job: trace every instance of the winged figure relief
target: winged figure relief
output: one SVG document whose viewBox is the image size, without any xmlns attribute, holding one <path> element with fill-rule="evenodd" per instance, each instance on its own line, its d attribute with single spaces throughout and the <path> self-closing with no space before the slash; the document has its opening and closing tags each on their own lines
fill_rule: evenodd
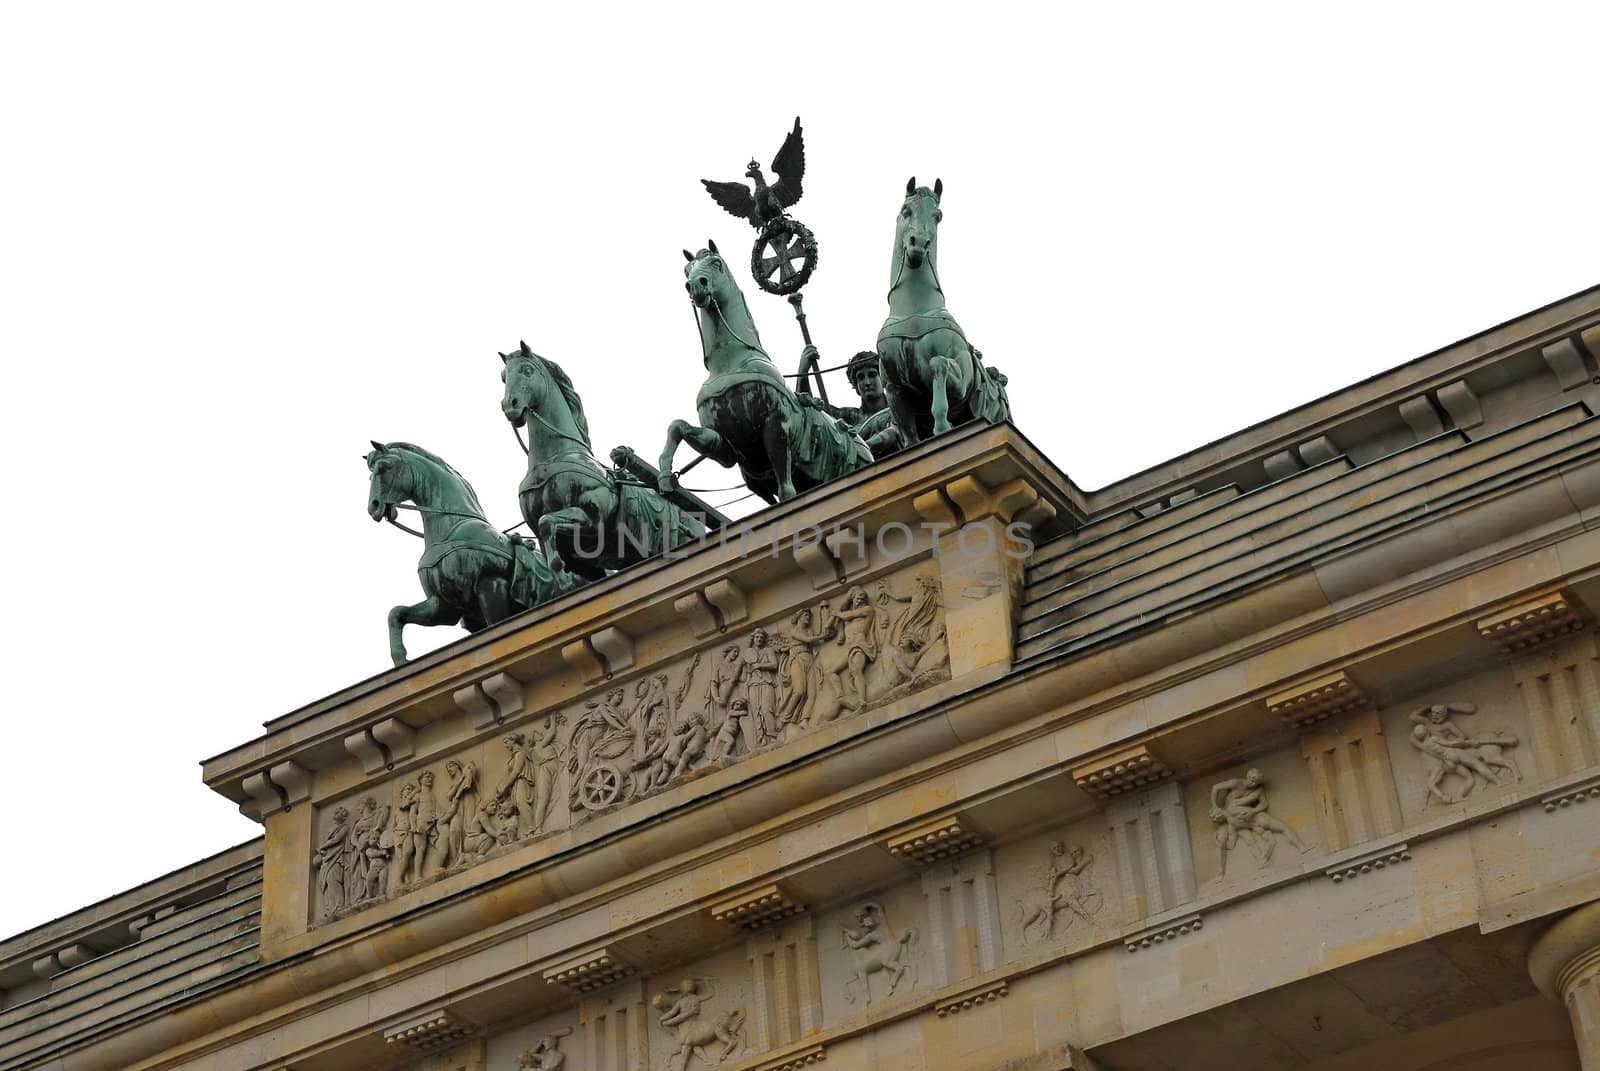
<svg viewBox="0 0 1600 1071">
<path fill-rule="evenodd" d="M 744 175 L 754 181 L 754 189 L 741 182 L 702 181 L 712 198 L 731 215 L 747 221 L 759 230 L 781 215 L 802 197 L 802 179 L 805 166 L 803 136 L 800 120 L 797 116 L 793 128 L 771 162 L 771 169 L 778 179 L 769 186 L 758 162 L 752 158 Z"/>
</svg>

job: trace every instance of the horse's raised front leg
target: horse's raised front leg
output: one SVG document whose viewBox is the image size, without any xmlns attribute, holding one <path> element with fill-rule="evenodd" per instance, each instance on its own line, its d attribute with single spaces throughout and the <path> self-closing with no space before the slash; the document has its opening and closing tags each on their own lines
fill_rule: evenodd
<svg viewBox="0 0 1600 1071">
<path fill-rule="evenodd" d="M 407 623 L 428 626 L 447 626 L 457 624 L 462 616 L 459 610 L 449 606 L 437 595 L 411 606 L 395 606 L 388 614 L 391 654 L 395 666 L 402 666 L 408 661 L 403 641 L 403 628 Z"/>
<path fill-rule="evenodd" d="M 538 535 L 542 546 L 547 547 L 553 569 L 557 562 L 588 580 L 603 579 L 604 571 L 601 561 L 603 542 L 603 534 L 597 525 L 593 525 L 591 515 L 580 506 L 572 505 L 543 515 L 538 521 Z M 569 563 L 558 551 L 559 539 L 568 533 L 572 533 L 572 549 L 578 561 Z M 581 535 L 586 526 L 594 527 L 592 545 L 585 545 Z"/>
<path fill-rule="evenodd" d="M 715 430 L 695 425 L 683 420 L 673 420 L 669 426 L 667 440 L 658 461 L 659 474 L 658 485 L 661 493 L 671 493 L 679 488 L 672 468 L 675 453 L 680 443 L 687 442 L 698 453 L 708 457 L 725 467 L 731 467 L 737 460 L 726 442 Z"/>
</svg>

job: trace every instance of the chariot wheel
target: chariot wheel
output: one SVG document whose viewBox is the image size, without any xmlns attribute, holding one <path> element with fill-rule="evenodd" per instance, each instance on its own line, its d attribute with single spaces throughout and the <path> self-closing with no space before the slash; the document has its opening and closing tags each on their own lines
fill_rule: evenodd
<svg viewBox="0 0 1600 1071">
<path fill-rule="evenodd" d="M 780 216 L 767 224 L 761 231 L 752 249 L 751 269 L 757 285 L 766 292 L 780 296 L 792 295 L 807 283 L 816 265 L 818 246 L 812 232 L 802 224 L 786 216 Z"/>
<path fill-rule="evenodd" d="M 619 767 L 610 762 L 601 762 L 594 765 L 582 775 L 579 786 L 579 800 L 587 810 L 598 811 L 614 805 L 625 797 L 627 788 L 627 777 Z"/>
</svg>

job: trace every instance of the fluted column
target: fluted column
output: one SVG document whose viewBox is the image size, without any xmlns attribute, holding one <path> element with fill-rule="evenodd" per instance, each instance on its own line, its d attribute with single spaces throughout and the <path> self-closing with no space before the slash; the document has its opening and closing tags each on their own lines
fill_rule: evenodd
<svg viewBox="0 0 1600 1071">
<path fill-rule="evenodd" d="M 1536 986 L 1548 997 L 1562 1001 L 1568 1007 L 1583 1071 L 1600 1071 L 1600 901 L 1595 901 L 1565 916 L 1540 937 L 1529 953 L 1529 969 Z"/>
</svg>

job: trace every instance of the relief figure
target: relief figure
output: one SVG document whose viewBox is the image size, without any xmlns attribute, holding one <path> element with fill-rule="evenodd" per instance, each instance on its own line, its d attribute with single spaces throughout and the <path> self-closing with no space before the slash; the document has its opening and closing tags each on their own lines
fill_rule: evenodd
<svg viewBox="0 0 1600 1071">
<path fill-rule="evenodd" d="M 1428 790 L 1424 806 L 1435 800 L 1447 804 L 1461 802 L 1481 779 L 1488 786 L 1511 784 L 1520 780 L 1520 770 L 1504 752 L 1519 745 L 1516 735 L 1494 732 L 1470 736 L 1452 721 L 1453 714 L 1471 715 L 1476 713 L 1476 705 L 1469 703 L 1447 703 L 1421 707 L 1407 716 L 1413 725 L 1409 740 L 1420 751 Z M 1451 785 L 1450 778 L 1459 779 L 1459 786 Z"/>
<path fill-rule="evenodd" d="M 332 813 L 333 823 L 313 854 L 313 867 L 317 870 L 323 915 L 330 918 L 344 908 L 346 900 L 348 841 L 350 834 L 349 811 L 340 805 Z"/>
<path fill-rule="evenodd" d="M 1290 827 L 1269 813 L 1267 806 L 1264 777 L 1258 769 L 1250 769 L 1244 777 L 1226 780 L 1213 786 L 1211 791 L 1212 805 L 1209 818 L 1217 825 L 1216 838 L 1221 854 L 1221 871 L 1225 874 L 1228 857 L 1241 840 L 1250 848 L 1260 866 L 1266 866 L 1271 860 L 1276 838 L 1285 840 L 1302 854 L 1310 850 Z"/>
<path fill-rule="evenodd" d="M 857 928 L 841 927 L 842 947 L 851 951 L 855 964 L 852 978 L 843 986 L 847 1002 L 854 1003 L 859 992 L 868 1006 L 872 1001 L 871 976 L 877 973 L 887 973 L 889 977 L 887 995 L 893 995 L 907 974 L 911 974 L 910 989 L 917 984 L 909 946 L 915 941 L 916 931 L 911 927 L 897 937 L 889 928 L 882 904 L 869 902 L 859 907 L 856 914 Z"/>
<path fill-rule="evenodd" d="M 475 763 L 450 760 L 445 765 L 447 784 L 445 805 L 438 818 L 443 844 L 440 854 L 441 868 L 447 869 L 466 865 L 465 838 L 468 825 L 476 816 L 478 809 L 478 770 Z"/>
<path fill-rule="evenodd" d="M 702 1005 L 714 997 L 714 988 L 709 978 L 690 978 L 652 998 L 651 1005 L 659 1012 L 659 1024 L 676 1038 L 677 1047 L 668 1056 L 667 1064 L 669 1071 L 687 1071 L 692 1056 L 697 1056 L 705 1063 L 715 1065 L 725 1062 L 735 1050 L 747 1045 L 744 1034 L 746 1014 L 741 1006 L 713 1018 L 701 1019 Z M 713 1053 L 713 1047 L 721 1044 L 721 1053 Z"/>
<path fill-rule="evenodd" d="M 517 1071 L 560 1071 L 564 1067 L 566 1058 L 559 1048 L 560 1039 L 570 1034 L 572 1028 L 565 1028 L 550 1034 L 541 1036 L 518 1057 Z"/>
<path fill-rule="evenodd" d="M 489 797 L 492 803 L 509 802 L 515 810 L 517 817 L 517 836 L 522 837 L 531 836 L 539 827 L 541 821 L 534 807 L 535 795 L 534 776 L 530 766 L 527 739 L 520 731 L 502 737 L 502 744 L 506 752 L 506 766 L 500 782 Z"/>
<path fill-rule="evenodd" d="M 1051 844 L 1048 868 L 1036 872 L 1035 885 L 1025 891 L 1020 901 L 1024 943 L 1033 944 L 1052 938 L 1056 915 L 1065 908 L 1067 928 L 1075 917 L 1088 922 L 1103 904 L 1103 896 L 1089 881 L 1088 871 L 1095 857 L 1079 845 L 1068 851 L 1060 841 Z"/>
<path fill-rule="evenodd" d="M 351 830 L 351 855 L 353 872 L 347 879 L 347 890 L 353 898 L 364 902 L 382 896 L 387 888 L 388 861 L 392 851 L 392 843 L 386 844 L 386 829 L 390 812 L 388 807 L 381 807 L 371 795 L 362 798 L 360 805 L 361 811 Z"/>
<path fill-rule="evenodd" d="M 779 737 L 777 691 L 780 666 L 779 652 L 771 645 L 767 631 L 758 627 L 752 632 L 745 655 L 745 674 L 748 704 L 757 733 L 756 746 L 763 746 Z"/>
<path fill-rule="evenodd" d="M 416 829 L 416 812 L 418 804 L 418 785 L 410 780 L 399 785 L 393 812 L 393 825 L 389 833 L 393 849 L 393 864 L 389 873 L 390 893 L 395 895 L 404 885 L 421 880 L 423 831 Z"/>
</svg>

